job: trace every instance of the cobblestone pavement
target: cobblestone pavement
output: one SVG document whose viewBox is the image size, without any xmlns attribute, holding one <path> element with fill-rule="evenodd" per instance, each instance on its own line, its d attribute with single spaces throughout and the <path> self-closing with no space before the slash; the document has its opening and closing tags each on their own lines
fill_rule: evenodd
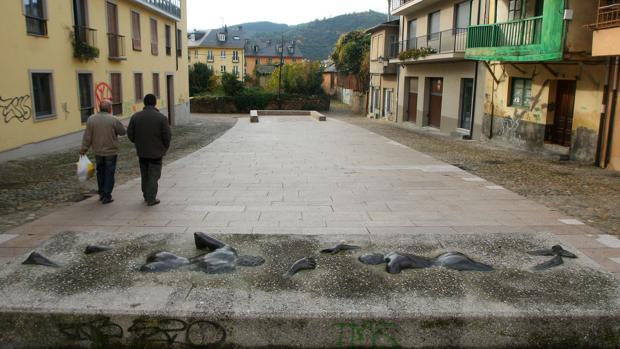
<svg viewBox="0 0 620 349">
<path fill-rule="evenodd" d="M 544 205 L 580 219 L 590 225 L 610 234 L 620 236 L 620 173 L 600 169 L 590 165 L 581 164 L 571 161 L 563 161 L 549 156 L 513 149 L 508 149 L 486 142 L 458 140 L 432 131 L 407 129 L 387 121 L 371 119 L 352 114 L 342 104 L 334 103 L 330 116 L 361 127 L 438 159 L 454 165 Z"/>
<path fill-rule="evenodd" d="M 56 210 L 89 197 L 96 189 L 96 181 L 92 180 L 81 184 L 75 175 L 75 162 L 77 161 L 79 144 L 74 148 L 64 151 L 22 160 L 10 161 L 0 165 L 0 232 L 4 232 L 18 226 L 46 215 Z M 236 122 L 235 118 L 223 116 L 211 116 L 207 117 L 194 117 L 188 125 L 174 127 L 171 147 L 163 163 L 168 163 L 185 156 L 209 144 L 231 128 Z M 116 175 L 117 185 L 139 176 L 139 169 L 133 146 L 126 137 L 122 137 Z M 94 161 L 92 152 L 89 157 Z"/>
</svg>

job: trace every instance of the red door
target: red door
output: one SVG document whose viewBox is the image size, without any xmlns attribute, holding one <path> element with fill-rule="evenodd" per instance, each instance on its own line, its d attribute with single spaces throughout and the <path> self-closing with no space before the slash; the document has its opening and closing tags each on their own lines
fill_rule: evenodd
<svg viewBox="0 0 620 349">
<path fill-rule="evenodd" d="M 440 128 L 441 119 L 442 95 L 443 87 L 443 79 L 439 78 L 430 78 L 429 104 L 429 108 L 428 121 L 429 126 Z"/>
</svg>

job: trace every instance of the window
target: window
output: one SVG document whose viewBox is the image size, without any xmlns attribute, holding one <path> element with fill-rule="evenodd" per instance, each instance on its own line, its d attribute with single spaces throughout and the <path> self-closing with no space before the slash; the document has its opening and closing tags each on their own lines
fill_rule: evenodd
<svg viewBox="0 0 620 349">
<path fill-rule="evenodd" d="M 151 17 L 150 21 L 151 37 L 151 51 L 152 55 L 158 55 L 158 28 L 157 21 Z"/>
<path fill-rule="evenodd" d="M 224 33 L 219 33 L 218 36 L 218 40 L 222 42 L 226 41 L 226 34 Z"/>
<path fill-rule="evenodd" d="M 239 52 L 237 51 L 233 51 L 233 53 L 232 58 L 233 62 L 238 62 L 239 60 Z"/>
<path fill-rule="evenodd" d="M 182 36 L 183 38 L 182 30 L 178 29 L 177 28 L 176 45 L 177 53 L 177 57 L 182 57 Z"/>
<path fill-rule="evenodd" d="M 523 1 L 521 0 L 509 0 L 508 17 L 509 20 L 514 20 L 521 19 Z"/>
<path fill-rule="evenodd" d="M 274 58 L 270 57 L 268 59 L 268 64 L 273 64 L 273 59 Z"/>
<path fill-rule="evenodd" d="M 226 67 L 225 65 L 221 65 L 221 67 L 220 71 L 223 73 L 227 72 L 226 71 Z"/>
<path fill-rule="evenodd" d="M 407 49 L 412 49 L 417 48 L 417 43 L 416 39 L 417 35 L 417 20 L 410 20 L 408 23 L 408 45 L 404 48 Z"/>
<path fill-rule="evenodd" d="M 123 110 L 122 93 L 122 79 L 120 73 L 111 73 L 110 77 L 111 79 L 112 97 L 113 111 L 113 115 L 121 115 Z"/>
<path fill-rule="evenodd" d="M 207 57 L 208 61 L 213 62 L 214 58 L 213 51 L 209 50 L 207 54 Z"/>
<path fill-rule="evenodd" d="M 32 91 L 34 103 L 35 120 L 41 120 L 55 117 L 55 116 L 53 82 L 52 73 L 41 73 L 37 72 L 31 74 Z"/>
<path fill-rule="evenodd" d="M 93 86 L 92 74 L 88 73 L 78 73 L 78 84 L 81 122 L 85 124 L 90 115 L 94 114 Z"/>
<path fill-rule="evenodd" d="M 456 34 L 463 32 L 458 29 L 467 29 L 470 23 L 470 18 L 471 2 L 468 0 L 455 5 L 455 21 L 454 26 Z"/>
<path fill-rule="evenodd" d="M 194 50 L 194 57 L 197 58 L 198 58 L 198 50 L 196 50 L 198 49 Z"/>
<path fill-rule="evenodd" d="M 392 100 L 393 90 L 391 89 L 384 89 L 384 111 L 382 115 L 387 116 L 392 114 Z"/>
<path fill-rule="evenodd" d="M 144 96 L 143 89 L 143 77 L 142 73 L 134 73 L 134 84 L 135 100 L 137 103 L 141 101 L 142 100 Z"/>
<path fill-rule="evenodd" d="M 438 40 L 440 36 L 440 12 L 438 11 L 428 15 L 428 40 Z"/>
<path fill-rule="evenodd" d="M 531 104 L 531 79 L 517 78 L 512 78 L 511 91 L 510 105 L 518 107 L 529 107 Z"/>
<path fill-rule="evenodd" d="M 220 56 L 223 60 L 224 59 L 226 58 L 226 51 L 222 50 Z"/>
<path fill-rule="evenodd" d="M 207 65 L 207 67 L 212 73 L 214 68 L 213 66 L 214 65 Z"/>
<path fill-rule="evenodd" d="M 159 73 L 153 73 L 153 94 L 158 98 L 160 98 L 160 82 Z"/>
<path fill-rule="evenodd" d="M 171 56 L 171 28 L 169 25 L 165 25 L 165 46 L 166 54 L 167 56 Z"/>
<path fill-rule="evenodd" d="M 140 14 L 136 12 L 132 11 L 131 13 L 132 41 L 132 47 L 134 51 L 141 51 L 141 39 L 140 18 Z"/>
<path fill-rule="evenodd" d="M 234 67 L 233 65 L 233 69 L 232 74 L 236 76 L 239 76 L 239 68 L 236 64 Z"/>
<path fill-rule="evenodd" d="M 23 0 L 23 6 L 24 14 L 26 21 L 27 33 L 33 35 L 39 35 L 43 36 L 47 35 L 47 20 L 45 14 L 45 4 L 44 0 Z"/>
</svg>

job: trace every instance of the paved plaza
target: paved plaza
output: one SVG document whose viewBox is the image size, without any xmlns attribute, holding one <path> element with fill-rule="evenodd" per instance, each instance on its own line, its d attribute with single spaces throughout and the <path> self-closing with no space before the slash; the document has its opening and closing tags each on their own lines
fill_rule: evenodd
<svg viewBox="0 0 620 349">
<path fill-rule="evenodd" d="M 94 198 L 81 202 L 43 218 L 0 235 L 0 256 L 6 259 L 26 253 L 54 234 L 65 231 L 135 233 L 177 233 L 201 231 L 209 233 L 294 234 L 368 234 L 371 239 L 389 234 L 417 234 L 549 232 L 556 235 L 560 241 L 577 248 L 611 272 L 620 274 L 620 241 L 567 216 L 526 199 L 490 182 L 361 128 L 330 118 L 323 123 L 306 116 L 261 117 L 260 124 L 251 124 L 247 118 L 241 118 L 234 128 L 208 146 L 165 167 L 160 184 L 161 205 L 148 208 L 141 200 L 140 184 L 138 178 L 114 189 L 114 204 L 103 206 Z"/>
</svg>

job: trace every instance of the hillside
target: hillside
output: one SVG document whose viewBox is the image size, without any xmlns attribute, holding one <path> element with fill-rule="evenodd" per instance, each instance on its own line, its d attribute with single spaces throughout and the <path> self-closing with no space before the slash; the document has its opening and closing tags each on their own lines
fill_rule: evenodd
<svg viewBox="0 0 620 349">
<path fill-rule="evenodd" d="M 330 18 L 318 19 L 307 23 L 291 26 L 269 22 L 256 22 L 240 24 L 248 34 L 249 38 L 278 40 L 284 35 L 286 41 L 296 40 L 305 57 L 309 59 L 318 60 L 322 60 L 328 58 L 337 40 L 341 34 L 358 29 L 364 29 L 369 28 L 386 21 L 386 15 L 375 11 L 368 11 L 366 12 L 354 13 L 342 15 Z"/>
</svg>

